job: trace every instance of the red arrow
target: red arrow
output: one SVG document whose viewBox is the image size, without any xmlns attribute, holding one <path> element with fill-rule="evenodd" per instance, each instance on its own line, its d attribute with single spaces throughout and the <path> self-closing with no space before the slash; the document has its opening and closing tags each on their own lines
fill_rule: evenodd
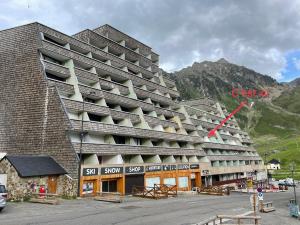
<svg viewBox="0 0 300 225">
<path fill-rule="evenodd" d="M 243 101 L 244 102 L 241 102 L 239 106 L 234 110 L 223 120 L 222 120 L 220 124 L 218 125 L 208 133 L 208 137 L 211 137 L 216 135 L 216 133 L 215 132 L 227 122 L 225 121 L 227 121 L 235 114 L 239 111 L 241 110 L 241 108 L 245 106 L 246 104 L 247 106 L 247 102 Z"/>
</svg>

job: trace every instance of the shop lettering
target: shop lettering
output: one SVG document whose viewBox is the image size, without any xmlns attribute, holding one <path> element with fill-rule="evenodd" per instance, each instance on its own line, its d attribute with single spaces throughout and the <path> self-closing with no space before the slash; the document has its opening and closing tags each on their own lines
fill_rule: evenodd
<svg viewBox="0 0 300 225">
<path fill-rule="evenodd" d="M 127 174 L 134 173 L 144 173 L 144 167 L 142 166 L 132 166 L 128 167 L 125 167 L 125 171 Z"/>
<path fill-rule="evenodd" d="M 179 164 L 178 166 L 178 170 L 188 170 L 189 169 L 189 165 L 187 164 Z"/>
<path fill-rule="evenodd" d="M 89 176 L 98 175 L 98 168 L 84 168 L 83 171 L 83 176 Z"/>
<path fill-rule="evenodd" d="M 146 169 L 147 172 L 160 171 L 161 171 L 161 166 L 160 165 L 157 165 L 153 166 L 147 166 Z"/>
<path fill-rule="evenodd" d="M 123 173 L 123 167 L 103 167 L 105 168 L 101 168 L 101 174 L 118 174 Z"/>
<path fill-rule="evenodd" d="M 244 97 L 251 98 L 259 97 L 264 98 L 269 96 L 269 94 L 267 90 L 263 90 L 249 89 L 245 89 L 233 88 L 231 92 L 230 93 L 233 98 L 236 98 L 240 96 Z"/>
<path fill-rule="evenodd" d="M 177 168 L 177 166 L 175 165 L 163 165 L 163 170 L 166 171 L 176 170 Z"/>
<path fill-rule="evenodd" d="M 190 169 L 198 169 L 199 168 L 199 164 L 191 164 L 190 167 Z"/>
</svg>

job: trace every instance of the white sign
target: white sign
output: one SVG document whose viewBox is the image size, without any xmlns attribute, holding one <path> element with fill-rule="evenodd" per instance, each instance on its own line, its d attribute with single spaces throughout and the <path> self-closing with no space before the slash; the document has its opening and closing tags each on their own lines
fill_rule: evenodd
<svg viewBox="0 0 300 225">
<path fill-rule="evenodd" d="M 258 192 L 258 200 L 263 201 L 263 193 L 262 192 Z"/>
</svg>

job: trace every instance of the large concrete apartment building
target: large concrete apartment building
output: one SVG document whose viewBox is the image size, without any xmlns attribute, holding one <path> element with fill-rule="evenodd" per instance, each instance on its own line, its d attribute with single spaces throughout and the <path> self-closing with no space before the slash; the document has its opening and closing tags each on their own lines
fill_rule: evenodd
<svg viewBox="0 0 300 225">
<path fill-rule="evenodd" d="M 72 36 L 63 33 L 38 23 L 33 23 L 0 32 L 0 152 L 10 155 L 50 156 L 63 167 L 74 184 L 75 190 L 78 176 L 78 162 L 81 157 L 81 178 L 80 191 L 81 195 L 90 194 L 100 191 L 130 193 L 134 185 L 143 186 L 153 186 L 153 184 L 172 184 L 182 191 L 205 185 L 228 183 L 256 174 L 264 170 L 263 164 L 255 149 L 251 146 L 252 142 L 247 133 L 241 130 L 234 118 L 219 130 L 215 137 L 207 138 L 208 131 L 217 125 L 228 113 L 223 105 L 208 99 L 201 99 L 193 101 L 178 102 L 179 94 L 173 81 L 163 76 L 159 68 L 159 55 L 148 46 L 116 29 L 108 25 L 91 30 L 87 29 Z"/>
</svg>

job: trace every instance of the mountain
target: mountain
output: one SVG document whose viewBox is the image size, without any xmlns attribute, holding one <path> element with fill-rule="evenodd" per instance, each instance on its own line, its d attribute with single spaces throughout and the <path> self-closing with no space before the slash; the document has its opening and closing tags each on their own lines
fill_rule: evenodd
<svg viewBox="0 0 300 225">
<path fill-rule="evenodd" d="M 288 164 L 294 159 L 298 165 L 300 170 L 300 146 L 298 146 L 298 141 L 300 145 L 300 87 L 294 84 L 281 84 L 269 76 L 261 74 L 251 69 L 228 62 L 226 59 L 222 58 L 215 62 L 207 61 L 193 63 L 193 65 L 172 73 L 162 72 L 167 76 L 174 80 L 181 95 L 181 99 L 194 99 L 202 97 L 210 97 L 223 103 L 227 106 L 228 110 L 233 110 L 239 103 L 241 96 L 235 98 L 231 96 L 232 88 L 251 90 L 255 89 L 258 93 L 263 90 L 268 92 L 269 96 L 261 98 L 252 98 L 256 105 L 250 110 L 245 108 L 240 111 L 236 116 L 240 126 L 250 133 L 261 156 L 265 159 L 265 152 L 267 156 L 266 160 L 273 158 L 280 159 L 284 167 L 288 167 Z"/>
<path fill-rule="evenodd" d="M 298 78 L 297 78 L 287 84 L 291 85 L 289 86 L 300 86 L 300 77 Z"/>
</svg>

